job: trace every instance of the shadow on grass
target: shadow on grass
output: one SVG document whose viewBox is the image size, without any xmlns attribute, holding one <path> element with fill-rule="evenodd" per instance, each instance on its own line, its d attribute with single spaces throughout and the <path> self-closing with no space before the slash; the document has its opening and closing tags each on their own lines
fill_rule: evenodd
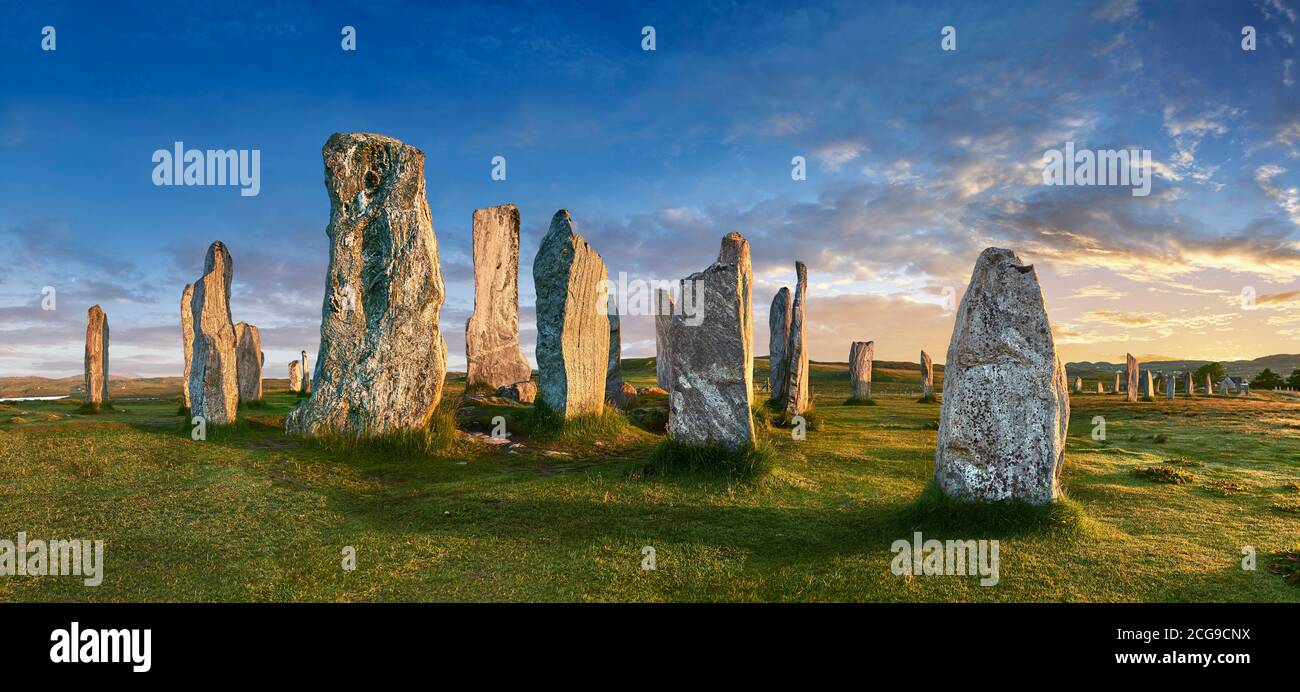
<svg viewBox="0 0 1300 692">
<path fill-rule="evenodd" d="M 656 445 L 642 471 L 642 475 L 660 475 L 667 476 L 686 474 L 728 478 L 754 482 L 758 482 L 770 477 L 775 464 L 776 453 L 765 443 L 754 444 L 734 450 L 718 444 L 698 445 L 687 444 L 667 438 Z"/>
<path fill-rule="evenodd" d="M 1082 507 L 1077 502 L 1065 497 L 1048 505 L 1034 505 L 1026 502 L 1013 500 L 989 503 L 961 500 L 948 496 L 931 481 L 915 500 L 896 509 L 885 521 L 895 526 L 901 538 L 917 530 L 923 533 L 956 534 L 972 538 L 1006 538 L 1041 534 L 1080 535 L 1087 532 L 1089 521 Z"/>
</svg>

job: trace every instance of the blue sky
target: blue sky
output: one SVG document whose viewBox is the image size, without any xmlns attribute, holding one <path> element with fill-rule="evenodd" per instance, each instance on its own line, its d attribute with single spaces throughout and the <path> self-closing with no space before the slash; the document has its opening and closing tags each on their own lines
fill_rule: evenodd
<svg viewBox="0 0 1300 692">
<path fill-rule="evenodd" d="M 766 307 L 776 289 L 791 282 L 795 258 L 809 263 L 812 358 L 843 361 L 852 340 L 875 339 L 879 358 L 912 360 L 923 347 L 942 362 L 953 323 L 944 292 L 960 295 L 980 248 L 1010 246 L 1038 265 L 1063 357 L 1094 360 L 1136 354 L 1225 359 L 1300 351 L 1300 64 L 1300 8 L 1294 0 L 990 3 L 858 2 L 540 3 L 272 2 L 157 9 L 146 3 L 7 3 L 0 32 L 0 318 L 0 375 L 80 373 L 86 308 L 99 302 L 109 315 L 115 374 L 178 375 L 181 356 L 177 302 L 183 285 L 199 276 L 205 246 L 221 238 L 235 258 L 234 318 L 260 326 L 269 365 L 316 348 L 327 251 L 321 144 L 335 131 L 372 131 L 396 137 L 425 151 L 429 199 L 449 292 L 442 319 L 454 367 L 463 367 L 463 329 L 472 307 L 469 222 L 474 208 L 513 201 L 523 212 L 522 302 L 524 350 L 533 350 L 531 259 L 553 211 L 566 207 L 615 275 L 676 280 L 711 263 L 722 235 L 735 229 L 750 239 L 756 274 L 757 343 L 766 345 Z M 1114 187 L 1046 187 L 1041 184 L 1042 153 L 1070 141 L 1083 149 L 1150 148 L 1158 169 L 1148 198 Z M 194 148 L 261 150 L 261 193 L 247 198 L 231 187 L 156 187 L 151 154 L 179 140 Z M 650 320 L 624 321 L 625 355 L 653 354 Z M 358 51 L 340 50 L 342 26 L 356 27 Z M 808 180 L 791 180 L 791 157 L 807 157 Z M 957 51 L 939 49 L 943 26 L 957 28 Z M 43 286 L 58 290 L 58 310 L 39 309 Z M 642 26 L 656 27 L 657 51 L 641 51 Z M 1243 25 L 1256 27 L 1257 50 L 1241 50 Z M 507 159 L 508 180 L 492 181 L 490 160 Z M 57 30 L 57 51 L 41 51 L 41 30 Z M 1244 289 L 1257 296 L 1254 310 L 1241 309 Z"/>
</svg>

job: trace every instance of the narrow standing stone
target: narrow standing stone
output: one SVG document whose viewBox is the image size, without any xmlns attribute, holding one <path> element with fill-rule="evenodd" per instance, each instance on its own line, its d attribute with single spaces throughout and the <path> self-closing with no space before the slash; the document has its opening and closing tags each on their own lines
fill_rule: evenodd
<svg viewBox="0 0 1300 692">
<path fill-rule="evenodd" d="M 670 328 L 675 306 L 671 293 L 662 289 L 656 289 L 655 335 L 656 339 L 656 381 L 658 386 L 668 392 L 672 391 L 671 345 L 669 340 Z"/>
<path fill-rule="evenodd" d="M 1136 358 L 1131 353 L 1126 355 L 1127 365 L 1127 370 L 1126 397 L 1128 402 L 1136 402 L 1138 399 L 1138 393 L 1139 385 L 1138 376 L 1139 364 Z"/>
<path fill-rule="evenodd" d="M 1211 397 L 1214 393 L 1214 387 L 1212 382 L 1212 378 L 1211 373 L 1207 372 L 1205 377 L 1206 395 Z"/>
<path fill-rule="evenodd" d="M 1195 387 L 1194 383 L 1193 374 L 1190 370 L 1186 374 L 1186 378 L 1185 382 L 1186 386 L 1187 394 L 1190 397 L 1195 396 Z"/>
<path fill-rule="evenodd" d="M 1116 372 L 1114 382 L 1114 394 L 1119 394 L 1122 392 L 1121 385 L 1121 376 L 1119 372 Z"/>
<path fill-rule="evenodd" d="M 1100 395 L 1104 394 L 1104 386 L 1102 382 L 1098 381 L 1096 387 L 1096 394 Z"/>
<path fill-rule="evenodd" d="M 627 402 L 623 389 L 623 377 L 621 365 L 621 326 L 616 302 L 611 295 L 609 302 L 607 318 L 608 319 L 609 337 L 608 356 L 605 380 L 605 395 L 606 401 L 612 402 L 621 409 Z"/>
<path fill-rule="evenodd" d="M 97 406 L 109 402 L 109 329 L 105 313 L 99 305 L 94 305 L 88 311 L 88 317 L 85 344 L 84 365 L 85 404 Z"/>
<path fill-rule="evenodd" d="M 849 369 L 851 392 L 851 398 L 856 401 L 865 401 L 871 399 L 872 372 L 874 355 L 874 341 L 858 341 L 852 343 L 849 356 Z"/>
<path fill-rule="evenodd" d="M 308 394 L 312 394 L 312 375 L 309 366 L 309 359 L 306 351 L 301 352 L 302 391 Z"/>
<path fill-rule="evenodd" d="M 922 349 L 920 356 L 920 364 L 921 394 L 923 398 L 932 396 L 934 391 L 933 378 L 933 366 L 931 357 Z"/>
<path fill-rule="evenodd" d="M 1075 377 L 1073 391 L 1076 393 L 1082 393 L 1083 387 L 1083 381 L 1081 377 Z"/>
<path fill-rule="evenodd" d="M 788 361 L 787 350 L 790 341 L 792 312 L 791 295 L 788 287 L 782 287 L 777 292 L 772 301 L 769 313 L 769 375 L 768 380 L 769 398 L 784 408 L 784 393 L 786 389 L 788 370 Z"/>
<path fill-rule="evenodd" d="M 473 232 L 474 310 L 466 325 L 467 387 L 482 386 L 498 388 L 531 378 L 531 367 L 520 349 L 518 284 L 520 235 L 520 212 L 514 204 L 476 209 L 472 219 Z"/>
<path fill-rule="evenodd" d="M 233 265 L 229 251 L 221 241 L 215 241 L 209 248 L 205 257 L 204 274 L 194 285 L 192 312 L 195 330 L 194 345 L 189 383 L 192 415 L 203 417 L 208 425 L 224 425 L 236 422 L 239 397 L 235 332 L 229 304 Z"/>
<path fill-rule="evenodd" d="M 1174 373 L 1169 373 L 1165 379 L 1166 397 L 1169 401 L 1175 398 L 1176 386 L 1176 378 Z"/>
<path fill-rule="evenodd" d="M 236 357 L 240 400 L 245 402 L 260 401 L 262 397 L 262 358 L 260 332 L 257 327 L 240 322 L 235 325 L 236 337 Z"/>
<path fill-rule="evenodd" d="M 192 309 L 192 301 L 194 289 L 194 284 L 186 284 L 183 290 L 180 302 L 180 306 L 183 346 L 184 367 L 182 387 L 184 408 L 188 411 L 191 407 L 190 389 L 189 385 L 195 335 L 194 330 L 194 319 Z"/>
<path fill-rule="evenodd" d="M 538 364 L 541 402 L 567 419 L 578 416 L 600 414 L 603 410 L 610 332 L 605 302 L 608 279 L 606 267 L 599 254 L 575 230 L 568 210 L 560 210 L 555 215 L 535 257 L 533 266 L 538 330 L 536 352 Z"/>
<path fill-rule="evenodd" d="M 289 382 L 290 391 L 294 392 L 298 392 L 302 391 L 301 371 L 301 361 L 297 360 L 288 362 Z"/>
<path fill-rule="evenodd" d="M 946 360 L 945 382 L 936 452 L 936 484 L 947 494 L 958 498 L 985 501 L 1019 500 L 1044 505 L 1060 497 L 1059 479 L 1063 467 L 1070 408 L 1066 375 L 1055 347 L 1053 333 L 1036 273 L 1009 250 L 988 248 L 979 256 L 960 306 Z"/>
<path fill-rule="evenodd" d="M 723 238 L 719 260 L 703 271 L 693 274 L 682 281 L 683 294 L 689 283 L 697 288 L 702 319 L 695 320 L 686 315 L 673 315 L 670 334 L 674 388 L 670 391 L 668 433 L 671 439 L 694 445 L 716 444 L 734 450 L 753 444 L 754 434 L 751 408 L 753 355 L 752 350 L 752 332 L 747 332 L 746 319 L 752 319 L 752 274 L 748 244 L 739 234 L 732 233 Z"/>
<path fill-rule="evenodd" d="M 806 311 L 807 271 L 805 263 L 797 261 L 796 266 L 797 279 L 794 297 L 791 305 L 790 334 L 785 356 L 787 365 L 784 393 L 784 406 L 786 413 L 792 416 L 804 413 L 810 405 L 809 390 L 809 362 L 806 337 Z"/>
<path fill-rule="evenodd" d="M 330 249 L 322 311 L 321 334 L 315 374 L 303 367 L 304 390 L 313 393 L 286 416 L 285 430 L 292 434 L 334 434 L 355 437 L 381 436 L 427 429 L 443 394 L 448 351 L 438 325 L 445 294 L 435 235 L 427 202 L 423 152 L 398 140 L 369 133 L 335 133 L 324 146 L 325 185 L 330 202 L 330 221 L 326 229 Z"/>
</svg>

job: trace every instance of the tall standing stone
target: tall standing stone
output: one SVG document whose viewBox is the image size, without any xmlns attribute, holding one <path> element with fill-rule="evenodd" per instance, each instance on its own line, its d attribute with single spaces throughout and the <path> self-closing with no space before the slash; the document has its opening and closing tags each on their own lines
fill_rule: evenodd
<svg viewBox="0 0 1300 692">
<path fill-rule="evenodd" d="M 851 398 L 856 401 L 865 401 L 871 399 L 872 372 L 874 355 L 874 341 L 858 341 L 852 343 L 849 356 L 849 367 Z"/>
<path fill-rule="evenodd" d="M 240 400 L 247 402 L 262 400 L 262 355 L 259 328 L 240 322 L 235 325 L 236 339 L 236 357 Z"/>
<path fill-rule="evenodd" d="M 1207 371 L 1205 378 L 1206 395 L 1210 396 L 1214 394 L 1214 388 L 1212 380 L 1212 375 Z"/>
<path fill-rule="evenodd" d="M 1118 394 L 1122 392 L 1121 383 L 1121 376 L 1119 372 L 1115 372 L 1114 387 L 1113 393 Z"/>
<path fill-rule="evenodd" d="M 807 276 L 806 264 L 796 261 L 796 287 L 791 309 L 789 341 L 786 350 L 786 381 L 783 400 L 786 413 L 792 416 L 804 413 L 809 406 L 809 362 L 806 337 L 806 308 Z"/>
<path fill-rule="evenodd" d="M 301 361 L 302 391 L 308 394 L 312 394 L 312 371 L 310 370 L 307 352 L 303 350 L 300 356 Z"/>
<path fill-rule="evenodd" d="M 445 294 L 437 244 L 426 196 L 423 152 L 396 139 L 368 133 L 335 133 L 324 145 L 325 184 L 330 202 L 330 222 L 326 229 L 330 250 L 322 312 L 321 336 L 314 378 L 303 369 L 314 392 L 286 417 L 286 432 L 302 434 L 340 434 L 354 437 L 382 435 L 426 428 L 441 399 L 446 373 L 447 349 L 438 325 Z"/>
<path fill-rule="evenodd" d="M 224 243 L 216 240 L 209 248 L 205 257 L 204 274 L 194 285 L 192 311 L 195 334 L 189 385 L 192 415 L 203 417 L 208 425 L 221 425 L 235 423 L 239 398 L 235 331 L 230 312 L 230 291 L 233 269 L 232 259 Z"/>
<path fill-rule="evenodd" d="M 693 320 L 688 315 L 673 315 L 670 336 L 674 386 L 670 392 L 668 434 L 674 440 L 693 445 L 717 444 L 735 450 L 754 443 L 754 433 L 751 409 L 753 355 L 752 331 L 747 331 L 746 319 L 752 319 L 752 272 L 747 241 L 735 232 L 723 238 L 719 259 L 708 268 L 683 279 L 683 293 L 689 284 L 697 288 L 698 304 L 703 311 L 702 319 Z"/>
<path fill-rule="evenodd" d="M 769 313 L 769 373 L 768 380 L 769 398 L 783 406 L 788 372 L 788 364 L 787 349 L 789 345 L 792 314 L 791 294 L 788 287 L 782 287 L 777 292 L 772 301 Z"/>
<path fill-rule="evenodd" d="M 1186 386 L 1186 392 L 1189 397 L 1195 396 L 1195 386 L 1192 372 L 1188 371 L 1186 374 L 1186 378 L 1185 382 Z"/>
<path fill-rule="evenodd" d="M 671 344 L 669 339 L 672 317 L 675 307 L 671 292 L 661 289 L 656 289 L 655 333 L 656 349 L 656 380 L 658 387 L 671 393 L 672 389 Z"/>
<path fill-rule="evenodd" d="M 88 311 L 84 358 L 84 369 L 85 403 L 96 406 L 106 404 L 109 400 L 109 329 L 105 313 L 99 305 L 94 305 Z"/>
<path fill-rule="evenodd" d="M 1096 394 L 1101 395 L 1105 393 L 1104 386 L 1102 382 L 1098 381 L 1096 387 Z"/>
<path fill-rule="evenodd" d="M 556 213 L 535 257 L 533 267 L 538 331 L 536 353 L 538 363 L 541 399 L 547 407 L 559 413 L 566 419 L 581 415 L 598 414 L 603 411 L 610 331 L 606 305 L 607 271 L 602 258 L 574 229 L 569 212 L 562 209 Z"/>
<path fill-rule="evenodd" d="M 183 290 L 180 302 L 180 308 L 182 332 L 184 366 L 182 387 L 184 408 L 188 410 L 191 408 L 190 390 L 189 385 L 192 362 L 195 335 L 194 330 L 194 319 L 192 309 L 192 303 L 194 288 L 194 284 L 187 284 Z"/>
<path fill-rule="evenodd" d="M 1139 379 L 1138 373 L 1139 369 L 1139 364 L 1136 358 L 1131 354 L 1126 354 L 1127 368 L 1126 397 L 1127 401 L 1135 403 L 1138 399 Z"/>
<path fill-rule="evenodd" d="M 301 368 L 301 361 L 296 359 L 288 363 L 289 381 L 290 392 L 298 392 L 302 391 Z"/>
<path fill-rule="evenodd" d="M 520 349 L 518 284 L 520 237 L 520 212 L 514 204 L 475 209 L 472 219 L 473 232 L 474 310 L 466 325 L 467 388 L 477 385 L 496 388 L 531 379 L 531 367 Z"/>
<path fill-rule="evenodd" d="M 1165 378 L 1166 398 L 1170 400 L 1175 399 L 1176 389 L 1176 377 L 1174 373 L 1169 373 Z"/>
<path fill-rule="evenodd" d="M 616 302 L 611 295 L 608 306 L 609 310 L 607 315 L 609 332 L 608 356 L 605 379 L 605 398 L 620 408 L 627 403 L 626 398 L 623 393 L 623 377 L 621 363 L 621 324 Z"/>
<path fill-rule="evenodd" d="M 1042 505 L 1058 498 L 1070 410 L 1065 370 L 1058 356 L 1041 289 L 1032 265 L 1026 266 L 1012 251 L 990 247 L 981 254 L 959 308 L 946 362 L 945 379 L 936 455 L 936 483 L 948 496 L 985 501 L 1020 500 Z"/>
<path fill-rule="evenodd" d="M 1141 378 L 1141 392 L 1143 397 L 1150 398 L 1154 398 L 1154 380 L 1152 371 L 1147 370 L 1142 373 Z"/>
<path fill-rule="evenodd" d="M 933 366 L 931 356 L 922 349 L 920 356 L 920 370 L 921 394 L 923 398 L 932 396 L 934 392 L 933 377 Z"/>
</svg>

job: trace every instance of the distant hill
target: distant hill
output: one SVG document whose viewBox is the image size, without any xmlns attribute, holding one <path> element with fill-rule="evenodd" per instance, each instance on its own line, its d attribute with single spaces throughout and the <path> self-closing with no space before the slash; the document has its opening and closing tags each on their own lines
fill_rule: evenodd
<svg viewBox="0 0 1300 692">
<path fill-rule="evenodd" d="M 1300 354 L 1276 354 L 1249 360 L 1221 361 L 1228 376 L 1252 378 L 1266 368 L 1285 377 L 1289 376 L 1293 370 L 1300 369 Z M 1112 378 L 1114 373 L 1125 369 L 1125 363 L 1091 362 L 1066 363 L 1067 374 L 1071 378 L 1078 376 L 1087 379 L 1093 379 L 1104 376 Z M 1194 371 L 1201 366 L 1215 361 L 1201 360 L 1160 360 L 1158 361 L 1141 361 L 1141 368 L 1156 371 L 1183 372 Z"/>
</svg>

